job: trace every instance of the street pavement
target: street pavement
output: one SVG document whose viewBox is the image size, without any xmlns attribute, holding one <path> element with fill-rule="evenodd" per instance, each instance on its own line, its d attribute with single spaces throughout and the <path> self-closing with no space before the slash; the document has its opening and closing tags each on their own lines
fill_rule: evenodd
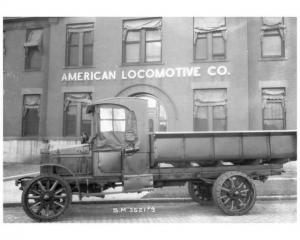
<svg viewBox="0 0 300 240">
<path fill-rule="evenodd" d="M 62 223 L 66 222 L 71 223 L 92 223 L 96 222 L 107 223 L 295 223 L 297 220 L 297 205 L 295 200 L 287 201 L 257 201 L 252 210 L 247 215 L 239 216 L 226 216 L 214 205 L 201 206 L 193 201 L 187 201 L 153 202 L 143 203 L 131 202 L 112 204 L 96 203 L 90 204 L 72 204 L 67 212 L 56 223 Z M 35 222 L 26 216 L 21 206 L 12 206 L 3 208 L 3 223 L 30 223 Z"/>
</svg>

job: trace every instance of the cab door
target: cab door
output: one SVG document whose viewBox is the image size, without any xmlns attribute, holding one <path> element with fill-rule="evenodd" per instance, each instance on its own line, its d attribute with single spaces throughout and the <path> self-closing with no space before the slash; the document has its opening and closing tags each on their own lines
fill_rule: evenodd
<svg viewBox="0 0 300 240">
<path fill-rule="evenodd" d="M 121 151 L 122 149 L 127 148 L 134 147 L 137 139 L 136 126 L 136 122 L 134 112 L 125 107 L 121 105 L 113 104 L 103 104 L 97 109 L 95 118 L 96 120 L 97 137 L 93 148 L 94 166 L 95 172 L 94 170 L 94 175 L 103 175 L 112 174 L 121 175 L 122 170 Z"/>
</svg>

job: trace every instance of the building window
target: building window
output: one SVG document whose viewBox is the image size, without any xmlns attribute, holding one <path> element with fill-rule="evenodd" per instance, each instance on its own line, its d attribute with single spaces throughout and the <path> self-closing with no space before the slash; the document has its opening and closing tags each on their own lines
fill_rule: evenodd
<svg viewBox="0 0 300 240">
<path fill-rule="evenodd" d="M 262 21 L 261 36 L 261 54 L 262 58 L 264 58 L 285 57 L 285 30 L 284 21 L 282 17 L 264 17 Z"/>
<path fill-rule="evenodd" d="M 42 48 L 43 30 L 41 29 L 28 29 L 26 35 L 26 42 L 24 43 L 25 53 L 25 69 L 28 70 L 37 70 L 37 71 L 41 69 L 42 57 Z"/>
<path fill-rule="evenodd" d="M 269 89 L 262 89 L 263 114 L 263 129 L 266 130 L 276 130 L 285 129 L 286 127 L 286 120 L 285 99 L 285 89 L 283 88 L 273 88 Z"/>
<path fill-rule="evenodd" d="M 167 131 L 167 114 L 165 108 L 160 102 L 157 98 L 152 95 L 148 94 L 137 94 L 132 96 L 147 100 L 148 106 L 148 118 L 149 132 L 160 131 Z"/>
<path fill-rule="evenodd" d="M 226 25 L 226 21 L 224 17 L 194 17 L 194 60 L 221 60 L 226 59 L 226 33 L 227 32 Z"/>
<path fill-rule="evenodd" d="M 123 22 L 123 64 L 138 64 L 157 63 L 161 63 L 162 59 L 162 38 L 161 34 L 162 20 L 161 18 L 156 18 L 152 19 L 127 20 Z"/>
<path fill-rule="evenodd" d="M 194 93 L 194 131 L 214 131 L 227 130 L 227 89 L 204 89 L 202 90 L 195 90 Z"/>
<path fill-rule="evenodd" d="M 67 25 L 67 30 L 66 53 L 66 66 L 75 67 L 93 66 L 93 57 L 94 35 L 94 24 L 79 24 L 73 25 Z"/>
<path fill-rule="evenodd" d="M 22 136 L 38 136 L 39 134 L 39 124 L 40 116 L 39 118 L 40 106 L 40 95 L 35 94 L 33 95 L 24 95 L 23 98 L 23 104 L 22 125 Z"/>
<path fill-rule="evenodd" d="M 79 137 L 84 132 L 90 136 L 91 132 L 91 115 L 86 113 L 87 104 L 91 102 L 91 94 L 89 93 L 67 93 L 65 94 L 64 107 L 64 136 L 75 136 Z"/>
</svg>

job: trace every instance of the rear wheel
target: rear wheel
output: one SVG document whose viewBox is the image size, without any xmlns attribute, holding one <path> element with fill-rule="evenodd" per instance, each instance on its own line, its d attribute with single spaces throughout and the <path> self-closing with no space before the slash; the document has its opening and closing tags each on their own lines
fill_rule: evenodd
<svg viewBox="0 0 300 240">
<path fill-rule="evenodd" d="M 212 191 L 213 199 L 215 203 L 222 211 L 228 215 L 241 215 L 245 214 L 251 210 L 255 203 L 256 199 L 256 191 L 255 186 L 253 182 L 246 174 L 236 171 L 230 171 L 222 174 L 218 177 L 214 183 Z"/>
<path fill-rule="evenodd" d="M 68 183 L 60 177 L 56 175 L 42 175 L 35 178 L 28 183 L 25 188 L 22 194 L 22 202 L 23 208 L 26 214 L 31 218 L 36 221 L 42 222 L 45 221 L 51 221 L 55 220 L 65 213 L 69 206 L 71 201 L 72 195 L 71 189 Z"/>
<path fill-rule="evenodd" d="M 212 185 L 204 182 L 205 181 L 190 181 L 192 182 L 188 182 L 188 190 L 190 195 L 193 200 L 197 202 L 201 205 L 204 205 L 212 202 Z"/>
</svg>

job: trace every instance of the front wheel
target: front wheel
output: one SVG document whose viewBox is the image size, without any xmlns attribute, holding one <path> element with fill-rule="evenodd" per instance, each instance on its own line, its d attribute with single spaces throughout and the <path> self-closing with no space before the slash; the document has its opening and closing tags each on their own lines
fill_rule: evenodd
<svg viewBox="0 0 300 240">
<path fill-rule="evenodd" d="M 42 175 L 35 178 L 28 183 L 25 188 L 22 194 L 22 202 L 23 208 L 26 214 L 31 218 L 36 221 L 42 222 L 47 221 L 51 221 L 55 220 L 65 213 L 69 206 L 71 202 L 72 198 L 72 194 L 71 189 L 68 183 L 60 177 L 56 175 Z"/>
<path fill-rule="evenodd" d="M 251 210 L 255 203 L 256 199 L 256 191 L 255 186 L 253 182 L 246 174 L 236 171 L 230 171 L 222 174 L 218 177 L 214 183 L 212 191 L 213 199 L 215 203 L 225 214 L 230 215 L 241 215 L 245 214 Z"/>
</svg>

